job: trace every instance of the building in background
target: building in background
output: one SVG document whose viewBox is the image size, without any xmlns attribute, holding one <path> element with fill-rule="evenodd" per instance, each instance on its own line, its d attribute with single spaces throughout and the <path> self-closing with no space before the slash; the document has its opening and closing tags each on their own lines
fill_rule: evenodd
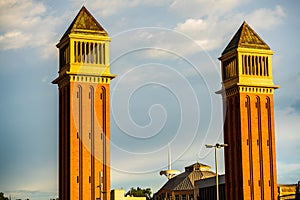
<svg viewBox="0 0 300 200">
<path fill-rule="evenodd" d="M 197 200 L 215 200 L 217 199 L 216 194 L 216 176 L 214 176 L 212 177 L 195 181 L 195 189 L 194 194 L 195 192 L 195 197 L 197 197 Z M 225 200 L 225 176 L 224 174 L 222 175 L 218 175 L 219 191 L 219 200 Z"/>
<path fill-rule="evenodd" d="M 277 184 L 275 146 L 274 121 L 274 102 L 273 98 L 274 90 L 279 87 L 273 84 L 272 69 L 272 57 L 273 53 L 270 48 L 248 24 L 244 22 L 236 33 L 220 56 L 223 88 L 221 92 L 223 96 L 223 105 L 225 117 L 224 130 L 224 143 L 229 144 L 225 151 L 226 199 L 230 200 L 257 199 L 277 199 Z"/>
<path fill-rule="evenodd" d="M 195 189 L 195 181 L 215 176 L 215 173 L 211 171 L 211 167 L 197 162 L 195 164 L 185 167 L 185 172 L 175 176 L 167 181 L 167 182 L 162 188 L 158 190 L 158 192 L 154 194 L 154 200 L 195 200 L 197 196 L 196 197 L 194 193 Z"/>
<path fill-rule="evenodd" d="M 216 200 L 216 176 L 213 177 L 204 179 L 203 179 L 196 181 L 195 182 L 195 191 L 194 193 L 197 198 L 197 200 Z M 298 184 L 278 184 L 277 188 L 278 192 L 278 197 L 275 199 L 282 200 L 300 200 L 300 182 L 299 180 Z M 225 174 L 223 175 L 219 175 L 219 200 L 225 200 Z"/>
<path fill-rule="evenodd" d="M 59 199 L 66 200 L 94 200 L 98 199 L 105 200 L 110 200 L 110 108 L 109 104 L 110 100 L 110 80 L 115 76 L 110 74 L 109 59 L 109 45 L 110 39 L 107 33 L 84 6 L 80 11 L 57 45 L 59 49 L 59 75 L 52 83 L 58 84 L 59 100 Z"/>
<path fill-rule="evenodd" d="M 289 200 L 293 199 L 300 200 L 300 181 L 298 181 L 298 184 L 278 184 L 278 199 L 281 200 Z"/>
<path fill-rule="evenodd" d="M 146 197 L 138 197 L 128 196 L 130 195 L 125 196 L 125 192 L 124 189 L 114 189 L 112 190 L 111 191 L 111 200 L 146 200 Z"/>
</svg>

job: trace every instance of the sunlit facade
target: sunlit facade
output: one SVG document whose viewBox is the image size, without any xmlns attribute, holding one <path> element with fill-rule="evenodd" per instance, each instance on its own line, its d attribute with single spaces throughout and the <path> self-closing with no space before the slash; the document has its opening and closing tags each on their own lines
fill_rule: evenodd
<svg viewBox="0 0 300 200">
<path fill-rule="evenodd" d="M 222 73 L 223 90 L 219 92 L 223 95 L 223 105 L 225 117 L 224 130 L 224 143 L 228 144 L 225 150 L 226 199 L 235 200 L 277 199 L 277 186 L 276 163 L 274 121 L 274 90 L 278 88 L 273 82 L 272 71 L 272 57 L 273 53 L 270 48 L 248 24 L 244 22 L 227 46 L 220 57 Z"/>
<path fill-rule="evenodd" d="M 57 45 L 59 49 L 59 76 L 52 83 L 58 84 L 59 98 L 59 199 L 68 200 L 95 200 L 97 199 L 110 200 L 110 108 L 109 104 L 110 100 L 110 80 L 115 76 L 110 74 L 109 57 L 109 45 L 110 39 L 107 33 L 84 6 L 80 11 Z"/>
</svg>

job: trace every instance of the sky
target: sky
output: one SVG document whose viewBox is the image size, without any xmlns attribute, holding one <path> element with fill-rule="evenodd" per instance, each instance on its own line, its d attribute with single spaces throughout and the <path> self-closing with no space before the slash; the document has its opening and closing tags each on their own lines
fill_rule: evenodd
<svg viewBox="0 0 300 200">
<path fill-rule="evenodd" d="M 204 145 L 223 141 L 222 125 L 223 121 L 221 98 L 216 92 L 221 89 L 220 66 L 218 58 L 242 23 L 246 21 L 274 51 L 273 60 L 273 77 L 275 85 L 280 85 L 280 89 L 275 91 L 275 122 L 277 173 L 279 183 L 296 183 L 300 178 L 300 96 L 300 68 L 298 62 L 300 41 L 298 37 L 300 32 L 299 17 L 300 2 L 296 0 L 191 0 L 187 1 L 169 0 L 101 0 L 96 1 L 58 0 L 0 0 L 0 92 L 0 137 L 0 191 L 15 198 L 46 199 L 58 197 L 58 160 L 57 155 L 58 105 L 57 86 L 50 83 L 57 77 L 58 67 L 58 51 L 56 45 L 83 5 L 88 9 L 109 34 L 112 39 L 110 46 L 110 61 L 111 73 L 118 75 L 111 83 L 111 189 L 124 188 L 126 191 L 132 187 L 150 187 L 154 193 L 166 182 L 166 178 L 159 175 L 159 171 L 167 168 L 168 143 L 172 152 L 172 169 L 183 171 L 185 166 L 198 162 L 210 165 L 214 169 L 214 155 L 212 149 L 206 149 Z M 219 172 L 224 173 L 223 150 L 219 151 Z"/>
</svg>

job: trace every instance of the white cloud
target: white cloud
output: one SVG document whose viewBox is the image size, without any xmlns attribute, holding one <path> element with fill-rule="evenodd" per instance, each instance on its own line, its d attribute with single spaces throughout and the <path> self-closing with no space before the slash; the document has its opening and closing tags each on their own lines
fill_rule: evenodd
<svg viewBox="0 0 300 200">
<path fill-rule="evenodd" d="M 194 41 L 186 35 L 182 34 L 175 30 L 156 27 L 147 27 L 145 28 L 137 29 L 133 29 L 112 37 L 111 49 L 112 51 L 112 62 L 116 61 L 122 57 L 135 54 L 136 55 L 143 56 L 143 58 L 152 60 L 152 63 L 162 59 L 169 60 L 179 59 L 188 55 L 198 52 L 201 47 Z M 142 59 L 139 56 L 137 60 Z"/>
<path fill-rule="evenodd" d="M 184 34 L 192 38 L 201 48 L 198 49 L 207 50 L 211 50 L 220 47 L 223 41 L 222 34 L 226 33 L 230 30 L 223 29 L 221 28 L 222 22 L 223 21 L 212 21 L 216 19 L 195 19 L 189 18 L 191 19 L 187 19 L 184 23 L 180 23 L 176 26 L 174 30 Z M 222 33 L 220 33 L 219 29 L 222 29 Z"/>
<path fill-rule="evenodd" d="M 7 0 L 1 1 L 0 14 L 0 45 L 2 50 L 17 49 L 27 47 L 33 48 L 40 47 L 41 57 L 46 58 L 54 54 L 56 50 L 54 46 L 55 40 L 57 40 L 57 34 L 55 30 L 62 22 L 59 17 L 48 15 L 49 12 L 44 4 L 33 0 Z"/>
<path fill-rule="evenodd" d="M 232 14 L 228 14 L 225 18 L 222 12 L 214 14 L 214 12 L 208 13 L 206 17 L 202 13 L 196 18 L 188 18 L 184 21 L 179 23 L 171 30 L 163 28 L 145 28 L 130 30 L 115 36 L 113 39 L 112 44 L 118 44 L 117 46 L 113 46 L 114 52 L 123 52 L 122 48 L 127 51 L 133 49 L 136 47 L 151 47 L 169 50 L 184 56 L 194 54 L 204 50 L 214 50 L 226 45 L 235 32 L 245 19 L 251 23 L 249 23 L 254 29 L 265 30 L 269 30 L 280 24 L 285 15 L 283 7 L 277 6 L 273 9 L 259 9 L 249 13 L 236 13 L 232 9 Z M 162 51 L 150 51 L 148 57 L 159 58 L 163 58 L 169 55 Z M 240 4 L 233 0 L 230 5 L 225 10 L 230 8 L 233 9 Z M 124 35 L 128 35 L 124 41 L 124 39 L 119 41 L 119 38 L 124 38 Z M 184 5 L 186 6 L 193 5 L 194 2 Z M 123 53 L 116 53 L 119 55 Z"/>
<path fill-rule="evenodd" d="M 202 19 L 190 19 L 192 18 L 188 19 L 183 23 L 179 23 L 176 28 L 177 31 L 183 32 L 193 37 L 193 36 L 197 36 L 198 32 L 200 31 L 204 31 L 209 28 L 207 27 L 209 26 L 207 22 Z"/>
<path fill-rule="evenodd" d="M 273 28 L 279 24 L 283 22 L 282 21 L 285 16 L 285 12 L 283 8 L 281 6 L 277 5 L 274 10 L 270 9 L 262 8 L 257 10 L 245 16 L 245 18 L 251 25 L 255 26 L 255 28 L 262 30 L 269 30 Z"/>
<path fill-rule="evenodd" d="M 46 9 L 46 8 L 42 3 L 31 1 L 33 0 L 3 0 L 5 1 L 1 1 L 0 13 L 0 18 L 1 30 L 6 29 L 29 29 L 33 26 L 40 20 L 41 20 L 39 16 L 44 13 L 45 13 Z"/>
<path fill-rule="evenodd" d="M 281 6 L 277 6 L 273 9 L 259 9 L 247 14 L 248 13 L 238 13 L 231 15 L 227 18 L 223 17 L 222 13 L 218 13 L 217 15 L 208 14 L 208 17 L 193 18 L 189 18 L 183 23 L 178 23 L 174 30 L 185 34 L 194 39 L 196 43 L 200 45 L 204 50 L 211 50 L 219 48 L 225 45 L 226 42 L 228 42 L 228 36 L 232 37 L 234 33 L 233 31 L 237 29 L 240 24 L 245 20 L 256 30 L 269 30 L 280 24 L 285 16 L 285 12 Z M 232 1 L 233 4 L 236 1 Z"/>
<path fill-rule="evenodd" d="M 159 46 L 164 48 L 182 52 L 186 55 L 195 53 L 195 51 L 218 49 L 228 41 L 228 35 L 232 35 L 233 32 L 246 18 L 255 29 L 270 29 L 280 23 L 285 15 L 284 9 L 278 5 L 273 9 L 259 9 L 251 13 L 239 13 L 235 14 L 232 11 L 239 6 L 248 2 L 248 0 L 244 1 L 233 0 L 227 1 L 223 0 L 213 1 L 205 0 L 184 2 L 182 1 L 159 1 L 149 0 L 145 1 L 137 0 L 132 1 L 110 0 L 103 1 L 97 1 L 87 2 L 87 6 L 92 8 L 99 16 L 107 16 L 115 14 L 122 10 L 135 8 L 142 5 L 151 6 L 170 6 L 170 11 L 176 11 L 176 15 L 183 14 L 188 17 L 189 13 L 193 13 L 197 18 L 192 16 L 183 22 L 177 24 L 174 28 L 175 31 L 182 33 L 194 40 L 195 44 L 186 48 L 187 43 L 175 43 L 176 38 L 164 31 L 156 31 L 155 34 L 142 35 L 142 31 L 135 32 L 140 34 L 135 39 L 135 44 L 141 40 L 147 40 L 152 42 L 153 46 Z M 33 0 L 16 0 L 10 1 L 6 0 L 1 2 L 0 15 L 0 45 L 3 50 L 27 47 L 41 47 L 42 58 L 46 58 L 50 55 L 55 55 L 56 49 L 53 47 L 57 39 L 57 34 L 55 30 L 62 24 L 62 20 L 58 17 L 47 15 L 49 12 L 44 4 Z M 232 12 L 233 14 L 228 14 L 226 18 L 222 17 L 226 12 Z"/>
<path fill-rule="evenodd" d="M 104 17 L 113 15 L 117 13 L 122 11 L 131 9 L 143 5 L 149 6 L 153 6 L 157 7 L 158 6 L 167 5 L 169 1 L 157 0 L 103 0 L 101 1 L 91 1 L 87 2 L 87 6 L 92 8 L 97 12 L 99 12 L 99 15 Z"/>
<path fill-rule="evenodd" d="M 14 31 L 10 32 L 6 32 L 5 34 L 1 35 L 0 36 L 0 43 L 1 49 L 7 50 L 8 49 L 16 49 L 20 47 L 25 46 L 30 40 L 30 36 L 28 35 L 26 35 L 22 32 L 17 31 Z"/>
<path fill-rule="evenodd" d="M 250 1 L 248 0 L 217 0 L 213 1 L 209 0 L 196 0 L 186 1 L 174 0 L 170 7 L 171 11 L 183 16 L 191 18 L 209 16 L 213 16 L 217 15 L 218 16 L 222 15 L 231 11 L 235 8 L 248 2 Z"/>
</svg>

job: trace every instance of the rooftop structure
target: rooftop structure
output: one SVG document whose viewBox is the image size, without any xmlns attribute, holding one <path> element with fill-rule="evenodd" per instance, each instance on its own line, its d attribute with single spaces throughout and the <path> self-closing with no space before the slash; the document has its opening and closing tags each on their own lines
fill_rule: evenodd
<svg viewBox="0 0 300 200">
<path fill-rule="evenodd" d="M 189 166 L 185 167 L 185 171 L 182 173 L 168 180 L 165 184 L 158 192 L 154 194 L 154 199 L 157 200 L 168 199 L 172 199 L 179 200 L 180 197 L 181 199 L 182 200 L 191 200 L 195 199 L 194 194 L 194 184 L 196 180 L 204 179 L 210 177 L 215 176 L 215 173 L 211 171 L 211 167 L 197 162 Z"/>
</svg>

